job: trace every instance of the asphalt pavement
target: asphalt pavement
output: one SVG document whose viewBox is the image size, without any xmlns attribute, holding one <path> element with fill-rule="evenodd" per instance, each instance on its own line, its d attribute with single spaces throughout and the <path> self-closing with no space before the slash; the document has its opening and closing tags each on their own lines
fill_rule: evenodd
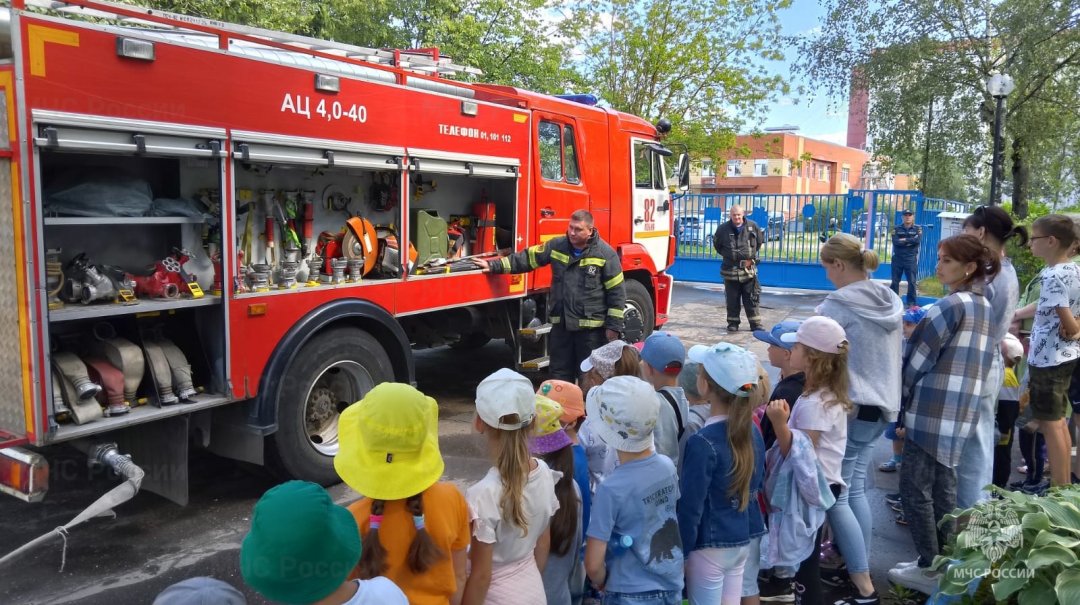
<svg viewBox="0 0 1080 605">
<path fill-rule="evenodd" d="M 72 530 L 65 543 L 56 539 L 0 570 L 0 604 L 36 605 L 74 603 L 89 605 L 151 604 L 155 595 L 167 586 L 188 577 L 206 575 L 231 583 L 244 592 L 251 604 L 268 602 L 243 585 L 238 566 L 238 550 L 250 523 L 250 513 L 257 499 L 276 482 L 260 469 L 204 453 L 192 455 L 190 502 L 185 508 L 147 492 L 118 507 L 116 517 L 94 519 Z M 489 467 L 482 440 L 472 431 L 473 399 L 476 385 L 491 372 L 511 362 L 510 349 L 500 342 L 493 342 L 463 358 L 461 352 L 445 348 L 416 352 L 418 388 L 440 401 L 440 443 L 446 464 L 445 479 L 464 487 L 481 478 Z M 82 455 L 63 447 L 48 451 L 53 470 L 51 490 L 43 503 L 28 504 L 0 495 L 0 556 L 64 523 L 118 483 L 115 478 L 87 471 Z M 675 285 L 673 308 L 666 329 L 679 336 L 687 347 L 724 340 L 748 347 L 768 367 L 765 346 L 746 331 L 726 333 L 723 289 L 720 285 L 679 283 Z M 914 553 L 907 530 L 894 524 L 894 515 L 883 500 L 883 494 L 897 490 L 897 475 L 871 471 L 869 492 L 875 520 L 870 569 L 881 595 L 888 593 L 886 572 L 895 562 L 912 559 Z M 762 316 L 767 327 L 788 318 L 801 319 L 811 315 L 826 293 L 766 288 L 761 297 Z M 335 501 L 345 505 L 360 496 L 342 484 L 330 489 Z M 881 440 L 875 450 L 873 468 L 890 456 L 889 442 Z"/>
</svg>

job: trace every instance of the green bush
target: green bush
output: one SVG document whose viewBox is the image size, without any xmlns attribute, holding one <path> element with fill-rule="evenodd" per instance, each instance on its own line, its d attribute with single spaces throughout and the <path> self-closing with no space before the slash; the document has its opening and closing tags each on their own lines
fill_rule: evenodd
<svg viewBox="0 0 1080 605">
<path fill-rule="evenodd" d="M 972 508 L 947 515 L 942 523 L 958 521 L 967 524 L 946 547 L 947 554 L 936 558 L 932 567 L 945 570 L 939 586 L 944 595 L 966 595 L 972 582 L 981 582 L 973 597 L 964 599 L 979 605 L 994 603 L 1010 603 L 1046 605 L 1077 605 L 1080 600 L 1080 486 L 1073 485 L 1052 489 L 1046 496 L 1040 497 L 995 488 L 994 493 L 1002 499 L 991 499 Z"/>
</svg>

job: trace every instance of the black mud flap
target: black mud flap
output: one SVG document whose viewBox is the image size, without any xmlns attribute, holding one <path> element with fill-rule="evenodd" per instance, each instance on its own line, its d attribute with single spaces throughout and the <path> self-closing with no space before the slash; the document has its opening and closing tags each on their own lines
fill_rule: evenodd
<svg viewBox="0 0 1080 605">
<path fill-rule="evenodd" d="M 140 489 L 157 494 L 182 506 L 186 506 L 189 498 L 188 470 L 189 438 L 189 418 L 187 414 L 138 425 L 112 434 L 121 452 L 131 456 L 132 460 L 146 473 Z"/>
</svg>

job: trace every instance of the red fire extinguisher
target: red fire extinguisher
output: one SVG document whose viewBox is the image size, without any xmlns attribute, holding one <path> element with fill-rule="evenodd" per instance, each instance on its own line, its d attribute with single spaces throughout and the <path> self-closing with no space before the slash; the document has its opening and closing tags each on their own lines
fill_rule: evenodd
<svg viewBox="0 0 1080 605">
<path fill-rule="evenodd" d="M 496 227 L 495 204 L 488 200 L 486 191 L 482 191 L 481 200 L 473 205 L 473 213 L 476 218 L 475 232 L 476 238 L 471 253 L 476 254 L 492 253 L 497 250 L 496 237 Z"/>
</svg>

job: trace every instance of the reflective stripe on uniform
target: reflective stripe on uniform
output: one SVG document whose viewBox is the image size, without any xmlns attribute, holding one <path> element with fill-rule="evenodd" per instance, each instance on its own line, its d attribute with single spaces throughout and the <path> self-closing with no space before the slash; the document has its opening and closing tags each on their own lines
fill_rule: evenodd
<svg viewBox="0 0 1080 605">
<path fill-rule="evenodd" d="M 610 308 L 607 310 L 607 314 L 612 317 L 623 319 L 625 314 L 625 309 L 614 308 Z"/>
<path fill-rule="evenodd" d="M 531 269 L 536 269 L 540 266 L 536 258 L 536 254 L 543 251 L 543 245 L 539 245 L 528 248 L 528 257 L 529 265 Z"/>
<path fill-rule="evenodd" d="M 511 268 L 511 262 L 509 257 L 501 257 L 501 264 L 504 272 L 510 272 Z"/>
<path fill-rule="evenodd" d="M 562 321 L 560 316 L 551 316 L 550 319 L 550 323 L 554 324 L 558 324 Z"/>
<path fill-rule="evenodd" d="M 620 272 L 619 274 L 604 283 L 604 289 L 608 290 L 624 282 L 624 274 Z"/>
<path fill-rule="evenodd" d="M 550 251 L 550 257 L 564 264 L 569 264 L 571 258 L 566 254 L 555 250 Z"/>
<path fill-rule="evenodd" d="M 579 327 L 590 328 L 598 328 L 604 326 L 604 320 L 598 320 L 582 319 L 578 321 Z"/>
<path fill-rule="evenodd" d="M 606 265 L 606 259 L 600 258 L 583 258 L 580 262 L 580 266 L 595 266 L 602 267 Z"/>
</svg>

